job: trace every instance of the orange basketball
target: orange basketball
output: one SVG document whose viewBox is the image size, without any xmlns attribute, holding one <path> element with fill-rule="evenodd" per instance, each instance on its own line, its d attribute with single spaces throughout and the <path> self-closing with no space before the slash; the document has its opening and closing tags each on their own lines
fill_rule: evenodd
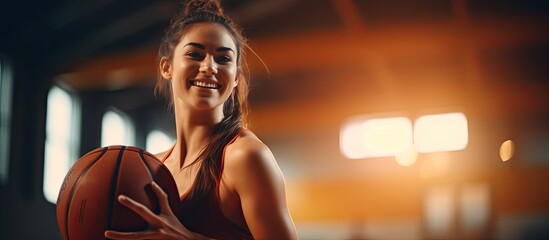
<svg viewBox="0 0 549 240">
<path fill-rule="evenodd" d="M 177 212 L 179 201 L 178 191 L 174 180 L 168 169 L 153 155 L 139 148 L 122 146 L 111 146 L 102 148 L 98 148 L 86 154 L 77 161 L 66 176 L 59 193 L 57 204 L 57 219 L 59 228 L 64 239 L 104 239 L 104 231 L 108 229 L 119 231 L 140 231 L 147 228 L 147 223 L 138 215 L 117 201 L 117 196 L 122 193 L 143 204 L 156 213 L 160 212 L 157 198 L 150 184 L 154 180 L 167 194 L 172 211 Z"/>
</svg>

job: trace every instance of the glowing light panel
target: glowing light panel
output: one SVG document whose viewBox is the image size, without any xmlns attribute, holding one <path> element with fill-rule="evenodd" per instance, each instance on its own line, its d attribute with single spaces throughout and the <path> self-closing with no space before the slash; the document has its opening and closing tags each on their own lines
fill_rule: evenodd
<svg viewBox="0 0 549 240">
<path fill-rule="evenodd" d="M 74 133 L 78 133 L 75 115 L 76 107 L 72 97 L 65 91 L 58 87 L 54 86 L 50 90 L 48 94 L 47 105 L 46 130 L 45 153 L 43 183 L 43 192 L 45 197 L 49 202 L 54 203 L 57 201 L 58 193 L 64 178 L 76 157 L 76 145 L 78 142 L 78 136 Z"/>
<path fill-rule="evenodd" d="M 10 128 L 11 123 L 12 105 L 11 107 L 12 97 L 12 89 L 13 81 L 11 71 L 11 65 L 0 53 L 0 185 L 3 185 L 7 183 L 9 170 L 9 159 L 11 127 Z"/>
<path fill-rule="evenodd" d="M 468 142 L 468 129 L 466 116 L 462 113 L 445 113 L 447 114 L 426 115 L 417 119 L 414 125 L 414 142 L 419 152 L 429 152 L 452 151 L 465 149 Z"/>
<path fill-rule="evenodd" d="M 385 157 L 397 155 L 410 148 L 412 144 L 412 125 L 410 119 L 403 117 L 394 117 L 392 118 L 359 119 L 348 123 L 342 127 L 340 134 L 340 147 L 342 154 L 351 159 L 358 159 L 372 157 Z"/>
</svg>

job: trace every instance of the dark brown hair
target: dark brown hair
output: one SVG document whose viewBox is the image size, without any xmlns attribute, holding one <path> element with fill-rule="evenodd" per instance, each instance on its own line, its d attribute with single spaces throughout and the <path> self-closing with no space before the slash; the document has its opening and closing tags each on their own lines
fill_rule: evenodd
<svg viewBox="0 0 549 240">
<path fill-rule="evenodd" d="M 246 66 L 244 58 L 244 49 L 248 48 L 246 40 L 241 31 L 228 16 L 224 15 L 223 11 L 219 2 L 215 0 L 192 0 L 187 2 L 183 10 L 172 19 L 163 36 L 158 53 L 157 63 L 160 64 L 160 59 L 166 57 L 172 61 L 174 50 L 182 37 L 186 32 L 189 26 L 198 23 L 215 23 L 220 24 L 228 30 L 237 48 L 237 63 L 238 71 L 237 76 L 238 82 L 237 86 L 224 104 L 223 111 L 224 116 L 221 122 L 216 125 L 208 145 L 203 149 L 198 157 L 191 165 L 202 162 L 189 197 L 192 199 L 198 200 L 207 193 L 215 189 L 219 186 L 221 175 L 221 160 L 224 148 L 247 124 L 246 116 L 248 109 L 247 97 L 248 93 L 248 83 L 243 72 L 243 65 Z M 173 107 L 173 93 L 169 81 L 165 79 L 158 72 L 155 90 L 155 94 L 163 95 Z"/>
</svg>

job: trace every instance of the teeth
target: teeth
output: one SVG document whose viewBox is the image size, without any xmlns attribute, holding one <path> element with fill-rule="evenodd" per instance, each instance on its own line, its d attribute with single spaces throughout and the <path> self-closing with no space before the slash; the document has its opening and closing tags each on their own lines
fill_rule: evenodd
<svg viewBox="0 0 549 240">
<path fill-rule="evenodd" d="M 217 84 L 212 83 L 208 83 L 199 81 L 192 81 L 193 85 L 201 87 L 215 89 L 217 88 Z"/>
</svg>

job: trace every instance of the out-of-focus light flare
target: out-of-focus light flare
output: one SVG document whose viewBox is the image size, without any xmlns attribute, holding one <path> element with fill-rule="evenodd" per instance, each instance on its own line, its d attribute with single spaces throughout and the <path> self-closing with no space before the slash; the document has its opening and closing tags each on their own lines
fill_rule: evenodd
<svg viewBox="0 0 549 240">
<path fill-rule="evenodd" d="M 500 147 L 500 157 L 503 162 L 510 160 L 514 155 L 515 151 L 515 145 L 513 141 L 511 140 L 507 140 L 503 142 Z"/>
<path fill-rule="evenodd" d="M 73 124 L 73 117 L 74 103 L 69 94 L 65 91 L 58 87 L 52 87 L 48 95 L 46 125 L 46 132 L 47 134 L 45 144 L 44 160 L 43 191 L 45 197 L 49 202 L 54 203 L 57 201 L 58 193 L 64 178 L 70 167 L 70 160 L 75 156 L 71 156 L 71 132 Z"/>
<path fill-rule="evenodd" d="M 433 166 L 436 172 L 436 174 L 444 174 L 449 170 L 450 166 L 450 162 L 451 156 L 449 152 L 439 152 L 435 153 L 431 153 L 430 156 Z"/>
<path fill-rule="evenodd" d="M 412 123 L 408 118 L 402 117 L 390 118 L 361 119 L 350 122 L 342 127 L 340 135 L 340 148 L 342 152 L 347 158 L 356 159 L 371 157 L 383 157 L 394 156 L 404 151 L 412 145 Z"/>
<path fill-rule="evenodd" d="M 413 144 L 412 144 L 407 147 L 401 152 L 395 155 L 395 159 L 398 164 L 402 166 L 409 166 L 413 165 L 416 161 L 418 157 L 418 152 Z"/>
<path fill-rule="evenodd" d="M 101 146 L 120 145 L 127 145 L 131 146 L 134 145 L 134 131 L 133 126 L 128 118 L 121 114 L 114 111 L 109 111 L 104 114 L 102 121 L 101 140 Z"/>
<path fill-rule="evenodd" d="M 454 192 L 452 188 L 448 186 L 442 186 L 438 187 L 433 187 L 426 192 L 424 199 L 424 213 L 427 233 L 436 238 L 439 236 L 445 236 L 449 232 L 450 232 L 453 224 L 455 211 Z"/>
<path fill-rule="evenodd" d="M 146 142 L 146 147 L 147 151 L 148 151 L 154 154 L 154 153 L 158 153 L 166 150 L 172 146 L 174 144 L 175 140 L 165 133 L 161 131 L 157 130 L 153 130 L 147 135 Z"/>
<path fill-rule="evenodd" d="M 468 129 L 466 116 L 462 113 L 447 113 L 445 114 L 425 115 L 417 119 L 414 125 L 414 143 L 416 146 L 418 151 L 424 153 L 431 152 L 452 151 L 465 149 L 468 142 Z"/>
<path fill-rule="evenodd" d="M 450 168 L 450 152 L 438 152 L 436 153 L 432 153 L 428 155 L 424 155 L 419 167 L 419 172 L 421 177 L 427 179 L 427 178 L 436 177 L 442 176 L 446 174 Z"/>
<path fill-rule="evenodd" d="M 460 216 L 461 224 L 463 230 L 473 232 L 482 230 L 486 225 L 489 219 L 490 211 L 490 189 L 488 183 L 476 183 L 472 184 L 468 184 L 462 187 L 460 197 Z"/>
</svg>

